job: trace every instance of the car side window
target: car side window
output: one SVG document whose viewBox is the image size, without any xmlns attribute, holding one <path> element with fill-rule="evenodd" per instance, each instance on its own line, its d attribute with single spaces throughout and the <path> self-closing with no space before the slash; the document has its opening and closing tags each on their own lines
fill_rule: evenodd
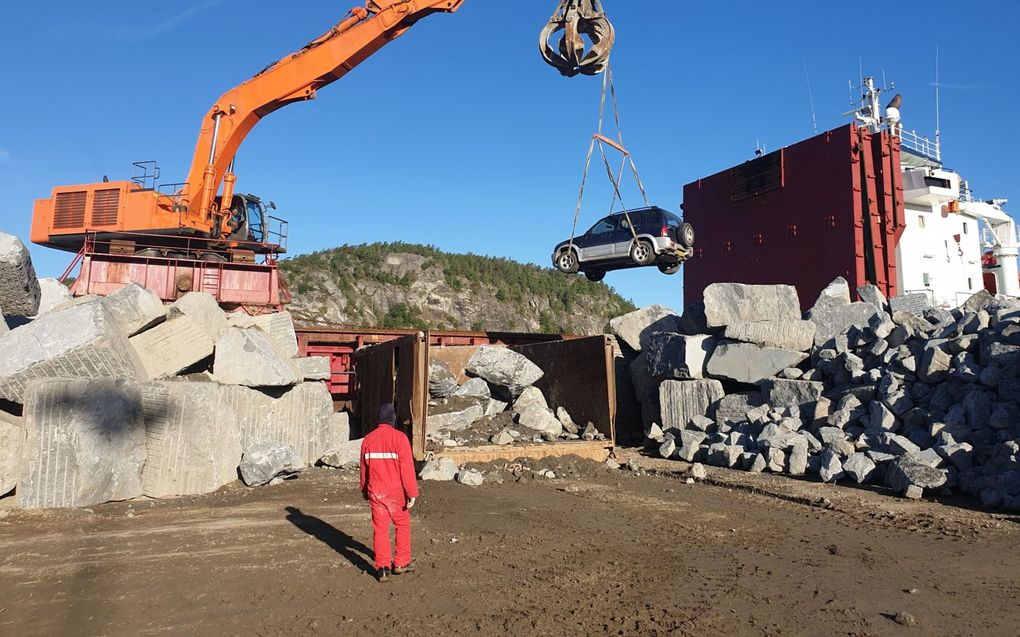
<svg viewBox="0 0 1020 637">
<path fill-rule="evenodd" d="M 593 235 L 599 235 L 611 233 L 615 231 L 617 226 L 614 220 L 608 218 L 602 220 L 595 224 L 589 232 Z"/>
</svg>

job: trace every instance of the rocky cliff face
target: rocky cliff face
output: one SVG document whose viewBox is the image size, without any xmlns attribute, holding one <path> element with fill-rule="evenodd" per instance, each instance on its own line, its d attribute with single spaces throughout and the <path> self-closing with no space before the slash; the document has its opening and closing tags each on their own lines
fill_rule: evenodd
<svg viewBox="0 0 1020 637">
<path fill-rule="evenodd" d="M 579 334 L 603 333 L 610 318 L 634 309 L 632 305 L 606 286 L 531 265 L 487 257 L 446 254 L 432 247 L 406 244 L 375 244 L 338 248 L 282 261 L 281 268 L 295 300 L 289 308 L 299 324 L 323 326 L 363 326 L 508 331 L 569 332 Z"/>
</svg>

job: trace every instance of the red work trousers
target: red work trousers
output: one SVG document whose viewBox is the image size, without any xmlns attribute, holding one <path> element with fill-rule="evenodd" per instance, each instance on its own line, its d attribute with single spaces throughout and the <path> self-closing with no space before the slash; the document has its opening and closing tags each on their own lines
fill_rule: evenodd
<svg viewBox="0 0 1020 637">
<path fill-rule="evenodd" d="M 372 499 L 370 502 L 374 535 L 374 543 L 375 563 L 377 568 L 406 567 L 412 560 L 410 524 L 410 512 L 403 503 L 399 504 Z M 390 536 L 390 525 L 396 526 L 395 537 L 396 553 L 395 560 L 391 549 Z"/>
</svg>

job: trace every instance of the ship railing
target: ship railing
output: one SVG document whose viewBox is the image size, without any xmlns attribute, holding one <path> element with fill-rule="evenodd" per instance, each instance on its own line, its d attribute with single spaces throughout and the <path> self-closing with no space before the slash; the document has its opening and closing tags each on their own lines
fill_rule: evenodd
<svg viewBox="0 0 1020 637">
<path fill-rule="evenodd" d="M 926 137 L 919 135 L 915 130 L 900 130 L 899 135 L 901 142 L 901 147 L 928 159 L 941 163 L 941 150 L 939 141 L 933 141 Z"/>
</svg>

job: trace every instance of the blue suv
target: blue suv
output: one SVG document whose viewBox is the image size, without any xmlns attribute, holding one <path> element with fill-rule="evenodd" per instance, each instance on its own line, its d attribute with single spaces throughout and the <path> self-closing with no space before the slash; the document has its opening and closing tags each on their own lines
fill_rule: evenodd
<svg viewBox="0 0 1020 637">
<path fill-rule="evenodd" d="M 671 275 L 678 272 L 683 263 L 693 254 L 694 228 L 676 215 L 657 207 L 649 207 L 617 213 L 601 219 L 584 234 L 556 245 L 551 258 L 556 269 L 567 274 L 583 272 L 590 281 L 602 281 L 607 271 L 656 265 L 661 272 Z"/>
</svg>

